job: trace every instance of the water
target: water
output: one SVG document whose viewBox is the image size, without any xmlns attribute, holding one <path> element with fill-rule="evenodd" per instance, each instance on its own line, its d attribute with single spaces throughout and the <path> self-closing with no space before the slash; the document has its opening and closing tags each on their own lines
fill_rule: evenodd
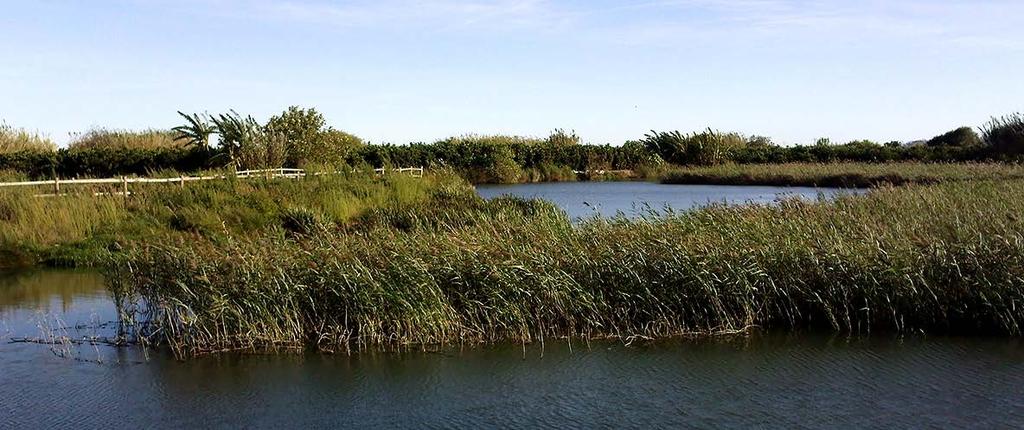
<svg viewBox="0 0 1024 430">
<path fill-rule="evenodd" d="M 624 345 L 618 342 L 580 342 L 550 341 L 543 346 L 502 345 L 431 352 L 365 353 L 351 356 L 314 354 L 269 356 L 231 354 L 179 362 L 161 353 L 101 346 L 79 346 L 62 359 L 47 345 L 9 342 L 21 336 L 40 336 L 39 322 L 58 318 L 67 324 L 87 327 L 68 334 L 110 334 L 112 327 L 88 328 L 114 318 L 114 310 L 98 274 L 87 272 L 45 271 L 0 278 L 0 391 L 0 428 L 301 427 L 401 427 L 424 428 L 537 427 L 579 428 L 720 427 L 837 427 L 878 428 L 905 427 L 986 428 L 1019 427 L 1024 420 L 1024 344 L 1011 338 L 896 337 L 847 338 L 813 334 L 769 334 L 713 340 L 672 340 Z"/>
<path fill-rule="evenodd" d="M 651 210 L 660 212 L 669 207 L 676 211 L 683 211 L 713 203 L 771 203 L 783 198 L 800 198 L 812 200 L 822 198 L 829 198 L 842 194 L 864 193 L 864 190 L 846 190 L 830 188 L 759 186 L 691 185 L 675 185 L 646 182 L 565 182 L 507 185 L 477 185 L 478 194 L 487 199 L 505 195 L 510 195 L 528 198 L 541 198 L 552 202 L 566 210 L 570 217 L 574 219 L 596 215 L 613 216 L 619 213 L 631 217 L 646 213 Z"/>
</svg>

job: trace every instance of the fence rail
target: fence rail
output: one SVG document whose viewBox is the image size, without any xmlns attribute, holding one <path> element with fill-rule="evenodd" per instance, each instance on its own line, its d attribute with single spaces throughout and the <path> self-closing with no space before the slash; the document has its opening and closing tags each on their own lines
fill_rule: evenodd
<svg viewBox="0 0 1024 430">
<path fill-rule="evenodd" d="M 51 180 L 23 181 L 19 182 L 0 182 L 0 188 L 11 187 L 36 186 L 52 186 L 55 194 L 44 194 L 38 196 L 49 196 L 60 195 L 62 186 L 75 185 L 89 185 L 120 184 L 122 188 L 122 193 L 111 193 L 97 192 L 93 195 L 115 195 L 122 194 L 126 196 L 130 194 L 128 188 L 130 184 L 174 183 L 182 186 L 188 182 L 235 178 L 239 179 L 260 178 L 270 179 L 281 178 L 291 179 L 302 178 L 310 175 L 314 176 L 347 173 L 342 171 L 307 173 L 304 169 L 286 168 L 247 170 L 226 174 L 203 176 L 184 176 L 164 178 L 129 177 L 85 179 L 62 179 L 58 177 Z M 424 173 L 424 167 L 406 167 L 402 168 L 380 168 L 374 169 L 374 174 L 381 175 L 389 172 L 391 173 L 408 174 L 414 177 L 422 177 Z"/>
</svg>

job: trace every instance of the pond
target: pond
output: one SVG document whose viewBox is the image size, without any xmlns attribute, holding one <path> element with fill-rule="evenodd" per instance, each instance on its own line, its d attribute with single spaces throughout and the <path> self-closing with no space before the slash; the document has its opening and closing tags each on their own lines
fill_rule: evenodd
<svg viewBox="0 0 1024 430">
<path fill-rule="evenodd" d="M 596 215 L 613 216 L 619 213 L 633 217 L 652 211 L 661 211 L 668 207 L 676 211 L 683 211 L 714 203 L 772 203 L 782 198 L 823 199 L 832 198 L 838 195 L 862 193 L 866 190 L 804 187 L 704 185 L 680 185 L 635 181 L 624 182 L 617 181 L 599 182 L 570 182 L 503 185 L 479 185 L 476 190 L 481 197 L 489 199 L 504 195 L 545 199 L 563 208 L 571 218 L 576 219 Z"/>
<path fill-rule="evenodd" d="M 180 362 L 154 350 L 83 345 L 59 346 L 19 342 L 20 337 L 43 337 L 51 327 L 65 327 L 69 336 L 113 334 L 114 308 L 97 273 L 74 271 L 39 271 L 0 276 L 0 428 L 101 427 L 272 427 L 401 427 L 424 428 L 536 427 L 581 428 L 606 427 L 899 427 L 1008 428 L 1024 423 L 1024 345 L 1012 338 L 905 337 L 877 336 L 856 338 L 809 333 L 637 342 L 627 346 L 620 342 L 550 341 L 543 345 L 503 345 L 389 353 L 269 355 L 226 354 Z"/>
</svg>

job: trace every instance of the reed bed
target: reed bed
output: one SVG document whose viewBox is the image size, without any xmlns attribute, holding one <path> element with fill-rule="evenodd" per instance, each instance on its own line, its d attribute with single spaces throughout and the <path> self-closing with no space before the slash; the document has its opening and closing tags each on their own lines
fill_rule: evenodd
<svg viewBox="0 0 1024 430">
<path fill-rule="evenodd" d="M 56 145 L 47 137 L 39 133 L 13 127 L 4 122 L 0 121 L 0 154 L 11 153 L 25 151 L 52 152 L 56 150 Z"/>
<path fill-rule="evenodd" d="M 72 135 L 68 147 L 72 150 L 103 149 L 141 149 L 150 150 L 168 148 L 181 148 L 185 143 L 175 139 L 175 133 L 169 130 L 148 129 L 139 131 L 131 130 L 123 130 L 100 128 L 94 128 L 82 133 L 76 133 Z"/>
<path fill-rule="evenodd" d="M 1009 163 L 927 163 L 917 162 L 871 163 L 839 162 L 835 163 L 736 164 L 668 168 L 656 175 L 661 183 L 674 184 L 768 185 L 783 186 L 818 186 L 822 187 L 865 188 L 883 185 L 926 184 L 953 181 L 988 179 L 1024 179 L 1024 165 Z"/>
<path fill-rule="evenodd" d="M 144 340 L 169 346 L 179 357 L 233 349 L 284 350 L 307 347 L 330 351 L 431 344 L 510 341 L 532 342 L 564 336 L 633 338 L 743 331 L 753 328 L 821 328 L 845 332 L 893 331 L 1020 334 L 1024 313 L 1024 181 L 969 181 L 927 186 L 884 187 L 869 194 L 815 202 L 789 200 L 777 205 L 714 206 L 687 213 L 654 214 L 643 219 L 592 219 L 574 226 L 561 211 L 544 203 L 511 199 L 463 204 L 456 198 L 366 216 L 361 229 L 286 237 L 267 235 L 255 240 L 167 242 L 133 250 L 109 266 L 111 288 L 125 321 Z"/>
</svg>

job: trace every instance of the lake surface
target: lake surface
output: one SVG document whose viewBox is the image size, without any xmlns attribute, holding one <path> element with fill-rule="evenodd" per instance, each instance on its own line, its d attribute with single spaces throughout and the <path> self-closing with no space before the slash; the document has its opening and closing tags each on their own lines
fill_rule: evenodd
<svg viewBox="0 0 1024 430">
<path fill-rule="evenodd" d="M 635 216 L 653 211 L 663 211 L 667 206 L 678 212 L 714 203 L 772 203 L 781 198 L 799 198 L 808 199 L 831 198 L 837 195 L 862 193 L 866 190 L 844 190 L 832 188 L 760 186 L 694 185 L 680 185 L 635 181 L 625 182 L 617 181 L 597 182 L 571 182 L 504 185 L 477 185 L 477 193 L 487 199 L 505 195 L 510 195 L 528 198 L 541 198 L 552 202 L 566 210 L 570 217 L 574 219 L 596 215 L 613 216 L 619 213 L 628 216 Z"/>
<path fill-rule="evenodd" d="M 0 277 L 0 428 L 319 427 L 481 428 L 486 427 L 629 428 L 672 427 L 890 428 L 894 427 L 1019 428 L 1024 421 L 1024 343 L 1011 338 L 895 337 L 846 338 L 815 334 L 768 334 L 713 340 L 670 340 L 625 346 L 618 342 L 550 342 L 543 346 L 506 345 L 424 352 L 262 356 L 231 354 L 180 362 L 155 351 L 87 345 L 66 349 L 63 358 L 54 353 L 62 347 L 10 341 L 23 336 L 39 337 L 59 320 L 69 336 L 113 334 L 113 326 L 95 327 L 116 317 L 99 275 L 90 272 L 44 271 Z"/>
</svg>

